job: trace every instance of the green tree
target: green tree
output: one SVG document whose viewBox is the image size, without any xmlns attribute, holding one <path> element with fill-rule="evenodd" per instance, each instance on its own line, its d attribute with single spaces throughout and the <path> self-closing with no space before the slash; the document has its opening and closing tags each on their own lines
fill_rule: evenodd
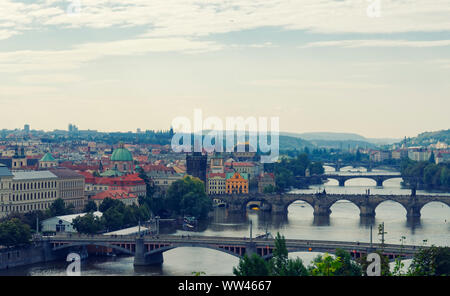
<svg viewBox="0 0 450 296">
<path fill-rule="evenodd" d="M 263 258 L 256 254 L 252 254 L 249 258 L 246 254 L 241 258 L 239 262 L 238 267 L 233 267 L 233 274 L 237 276 L 269 276 L 269 270 L 268 265 Z"/>
<path fill-rule="evenodd" d="M 121 211 L 119 207 L 112 207 L 105 211 L 102 216 L 102 221 L 107 229 L 109 231 L 113 231 L 122 228 L 124 224 L 124 215 Z"/>
<path fill-rule="evenodd" d="M 99 217 L 95 216 L 94 216 L 92 212 L 90 212 L 85 215 L 76 217 L 73 221 L 73 225 L 76 230 L 80 233 L 91 234 L 95 234 L 99 232 L 104 229 L 104 226 L 102 221 Z"/>
<path fill-rule="evenodd" d="M 107 211 L 107 210 L 111 208 L 121 207 L 125 204 L 119 200 L 112 199 L 108 197 L 102 201 L 102 202 L 99 207 L 99 211 L 103 213 Z"/>
<path fill-rule="evenodd" d="M 93 212 L 97 211 L 97 204 L 93 201 L 92 200 L 90 201 L 85 205 L 84 212 Z"/>
<path fill-rule="evenodd" d="M 313 260 L 312 264 L 309 268 L 309 271 L 311 275 L 316 276 L 333 276 L 338 269 L 342 268 L 342 265 L 341 258 L 338 257 L 334 258 L 330 255 L 329 254 L 325 254 L 323 255 L 319 255 Z"/>
<path fill-rule="evenodd" d="M 178 215 L 190 215 L 201 219 L 206 218 L 208 214 L 212 209 L 212 200 L 207 196 L 203 182 L 197 178 L 192 178 L 188 176 L 171 184 L 167 192 L 166 201 L 167 208 L 174 213 Z"/>
<path fill-rule="evenodd" d="M 23 244 L 29 244 L 31 237 L 31 231 L 29 226 L 16 218 L 13 218 L 9 220 L 0 223 L 0 245 L 7 246 L 15 246 Z"/>
<path fill-rule="evenodd" d="M 415 255 L 411 264 L 409 270 L 408 274 L 415 276 L 433 276 L 450 275 L 450 247 L 441 247 L 431 246 L 430 248 L 426 248 L 422 249 Z"/>
<path fill-rule="evenodd" d="M 360 276 L 362 275 L 362 271 L 361 266 L 357 263 L 351 260 L 352 259 L 350 253 L 342 249 L 336 249 L 336 257 L 340 258 L 341 263 L 342 263 L 341 267 L 336 270 L 335 273 L 336 276 Z"/>
<path fill-rule="evenodd" d="M 48 210 L 49 216 L 51 217 L 64 215 L 73 214 L 73 205 L 66 207 L 63 199 L 59 198 L 58 198 L 51 204 Z"/>
</svg>

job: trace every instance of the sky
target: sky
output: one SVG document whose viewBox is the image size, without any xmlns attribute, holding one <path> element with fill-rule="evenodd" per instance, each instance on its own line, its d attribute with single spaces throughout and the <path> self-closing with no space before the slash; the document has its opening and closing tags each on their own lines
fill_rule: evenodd
<svg viewBox="0 0 450 296">
<path fill-rule="evenodd" d="M 229 117 L 279 117 L 280 130 L 286 132 L 348 132 L 374 138 L 402 138 L 423 132 L 450 128 L 450 0 L 174 0 L 0 0 L 0 128 L 14 129 L 30 123 L 32 129 L 66 129 L 69 123 L 76 124 L 79 129 L 95 129 L 101 131 L 131 131 L 151 129 L 168 129 L 174 119 L 181 116 L 194 119 L 194 109 L 201 109 L 204 116 Z"/>
</svg>

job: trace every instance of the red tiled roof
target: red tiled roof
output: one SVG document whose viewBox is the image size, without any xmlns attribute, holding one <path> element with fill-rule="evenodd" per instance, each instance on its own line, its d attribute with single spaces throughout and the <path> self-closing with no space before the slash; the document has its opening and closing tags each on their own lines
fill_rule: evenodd
<svg viewBox="0 0 450 296">
<path fill-rule="evenodd" d="M 105 198 L 118 199 L 124 199 L 137 198 L 137 196 L 124 190 L 119 190 L 109 190 L 101 192 L 92 197 L 91 199 L 98 200 L 104 200 Z"/>
</svg>

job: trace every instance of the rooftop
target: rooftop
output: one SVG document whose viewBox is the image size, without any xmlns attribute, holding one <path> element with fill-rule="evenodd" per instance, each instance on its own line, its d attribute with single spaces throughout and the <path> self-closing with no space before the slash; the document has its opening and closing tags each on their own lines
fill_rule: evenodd
<svg viewBox="0 0 450 296">
<path fill-rule="evenodd" d="M 56 179 L 57 177 L 56 175 L 49 171 L 16 171 L 18 172 L 13 172 L 13 180 L 24 180 L 43 179 Z"/>
</svg>

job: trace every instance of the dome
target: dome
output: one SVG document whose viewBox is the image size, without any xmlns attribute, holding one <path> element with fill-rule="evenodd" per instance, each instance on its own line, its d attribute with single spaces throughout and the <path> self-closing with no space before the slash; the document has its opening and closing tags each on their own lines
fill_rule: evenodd
<svg viewBox="0 0 450 296">
<path fill-rule="evenodd" d="M 53 156 L 49 153 L 47 152 L 40 160 L 40 162 L 54 162 L 56 161 Z"/>
<path fill-rule="evenodd" d="M 115 150 L 114 150 L 111 157 L 111 161 L 133 161 L 133 159 L 132 155 L 128 149 L 124 148 L 119 148 Z"/>
</svg>

